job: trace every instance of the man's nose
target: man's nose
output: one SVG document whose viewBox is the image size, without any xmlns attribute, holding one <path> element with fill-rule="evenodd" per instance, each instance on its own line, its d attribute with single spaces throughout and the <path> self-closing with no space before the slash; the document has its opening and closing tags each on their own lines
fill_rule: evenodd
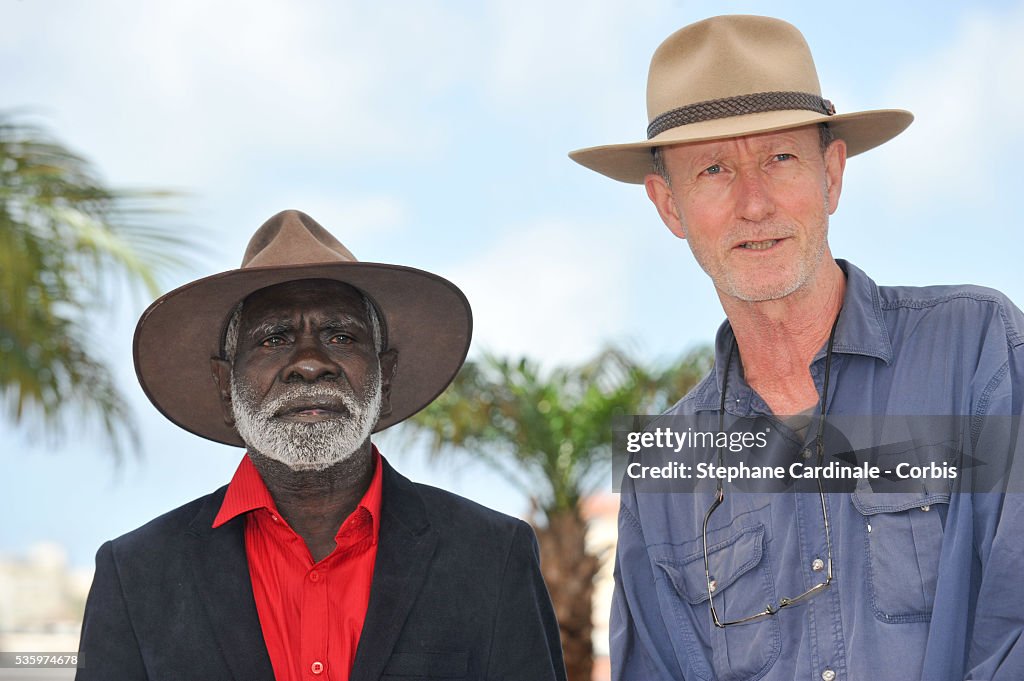
<svg viewBox="0 0 1024 681">
<path fill-rule="evenodd" d="M 747 168 L 738 172 L 734 183 L 737 217 L 754 222 L 758 222 L 772 215 L 775 209 L 772 186 L 769 179 L 760 168 Z"/>
<path fill-rule="evenodd" d="M 341 371 L 340 367 L 332 358 L 321 344 L 314 339 L 298 339 L 288 363 L 283 369 L 282 377 L 285 382 L 301 381 L 313 382 L 323 379 L 333 379 L 338 377 Z"/>
</svg>

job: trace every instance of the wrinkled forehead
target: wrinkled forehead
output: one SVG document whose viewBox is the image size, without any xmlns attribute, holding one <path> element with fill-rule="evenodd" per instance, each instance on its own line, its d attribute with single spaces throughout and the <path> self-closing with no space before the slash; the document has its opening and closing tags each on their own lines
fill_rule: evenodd
<svg viewBox="0 0 1024 681">
<path fill-rule="evenodd" d="M 312 279 L 287 282 L 257 290 L 244 299 L 242 322 L 254 323 L 269 317 L 289 317 L 299 315 L 317 314 L 330 317 L 351 316 L 365 322 L 367 318 L 367 310 L 364 296 L 360 290 L 342 282 L 322 279 Z"/>
</svg>

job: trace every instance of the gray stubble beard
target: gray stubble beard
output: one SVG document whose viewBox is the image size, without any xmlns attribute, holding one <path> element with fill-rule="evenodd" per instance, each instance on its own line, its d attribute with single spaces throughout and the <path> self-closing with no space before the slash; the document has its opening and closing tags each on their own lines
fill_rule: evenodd
<svg viewBox="0 0 1024 681">
<path fill-rule="evenodd" d="M 816 268 L 822 260 L 826 251 L 829 226 L 829 200 L 827 187 L 823 187 L 824 197 L 822 235 L 810 257 L 801 261 L 801 269 L 787 286 L 775 288 L 762 287 L 751 290 L 740 285 L 733 277 L 731 272 L 724 268 L 719 272 L 692 247 L 692 242 L 688 242 L 695 259 L 719 290 L 729 296 L 745 302 L 764 302 L 783 298 L 802 288 L 812 277 Z"/>
</svg>

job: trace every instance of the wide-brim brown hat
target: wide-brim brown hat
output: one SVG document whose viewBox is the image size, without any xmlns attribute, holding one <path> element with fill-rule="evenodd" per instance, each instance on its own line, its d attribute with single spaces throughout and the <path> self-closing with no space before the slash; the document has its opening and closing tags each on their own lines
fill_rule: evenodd
<svg viewBox="0 0 1024 681">
<path fill-rule="evenodd" d="M 656 147 L 771 132 L 826 122 L 837 137 L 845 141 L 850 157 L 879 145 L 901 133 L 914 120 L 910 111 L 891 109 L 838 114 L 830 101 L 823 99 L 811 52 L 801 33 L 789 23 L 769 17 L 730 15 L 710 18 L 680 29 L 659 46 L 651 61 L 647 86 L 648 138 L 640 142 L 591 147 L 569 152 L 570 159 L 611 178 L 630 183 L 643 183 L 645 175 L 654 172 L 651 149 Z"/>
<path fill-rule="evenodd" d="M 408 418 L 431 402 L 450 383 L 466 358 L 472 333 L 472 312 L 464 293 L 451 282 L 435 274 L 405 266 L 357 261 L 350 251 L 308 215 L 290 209 L 273 216 L 257 230 L 248 245 L 240 268 L 200 279 L 173 290 L 155 301 L 141 316 L 134 337 L 135 368 L 143 389 L 156 408 L 175 424 L 202 437 L 230 445 L 245 446 L 236 430 L 223 421 L 218 388 L 211 373 L 211 359 L 222 357 L 226 327 L 236 306 L 254 291 L 295 280 L 328 279 L 345 283 L 363 292 L 379 311 L 384 348 L 397 350 L 398 361 L 391 388 L 392 413 L 380 419 L 373 432 L 377 432 Z"/>
</svg>

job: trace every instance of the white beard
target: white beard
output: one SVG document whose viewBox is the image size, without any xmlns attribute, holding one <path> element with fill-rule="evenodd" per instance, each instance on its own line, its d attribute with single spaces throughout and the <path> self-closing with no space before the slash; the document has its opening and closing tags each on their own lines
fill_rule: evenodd
<svg viewBox="0 0 1024 681">
<path fill-rule="evenodd" d="M 379 370 L 370 380 L 370 394 L 362 401 L 356 399 L 351 392 L 331 383 L 298 384 L 279 396 L 260 404 L 250 387 L 239 381 L 233 371 L 231 385 L 232 407 L 238 433 L 248 447 L 269 458 L 278 461 L 294 471 L 321 471 L 347 459 L 364 444 L 378 421 L 382 396 L 381 374 Z M 348 411 L 347 417 L 310 423 L 290 422 L 275 418 L 275 414 L 294 400 L 328 398 L 342 402 Z"/>
</svg>

